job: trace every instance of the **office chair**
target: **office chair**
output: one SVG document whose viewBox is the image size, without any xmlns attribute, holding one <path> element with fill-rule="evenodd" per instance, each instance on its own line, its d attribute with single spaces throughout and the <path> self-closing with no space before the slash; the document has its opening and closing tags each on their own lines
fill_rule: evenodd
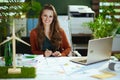
<svg viewBox="0 0 120 80">
<path fill-rule="evenodd" d="M 24 54 L 32 54 L 31 50 L 31 46 L 28 46 L 22 43 L 17 41 L 16 44 L 16 53 L 19 54 L 19 53 Z M 22 37 L 20 38 L 29 44 L 30 44 L 30 37 L 26 36 L 27 37 Z"/>
</svg>

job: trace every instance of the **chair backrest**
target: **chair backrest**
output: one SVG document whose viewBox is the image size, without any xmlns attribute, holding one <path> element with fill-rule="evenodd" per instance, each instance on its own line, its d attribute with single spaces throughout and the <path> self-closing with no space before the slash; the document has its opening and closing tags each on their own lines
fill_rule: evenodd
<svg viewBox="0 0 120 80">
<path fill-rule="evenodd" d="M 17 41 L 16 46 L 16 53 L 20 54 L 18 53 L 26 54 L 24 53 L 31 54 L 32 54 L 31 49 L 31 47 L 26 45 L 22 43 Z M 21 37 L 22 40 L 30 44 L 30 37 L 26 36 L 27 37 Z"/>
</svg>

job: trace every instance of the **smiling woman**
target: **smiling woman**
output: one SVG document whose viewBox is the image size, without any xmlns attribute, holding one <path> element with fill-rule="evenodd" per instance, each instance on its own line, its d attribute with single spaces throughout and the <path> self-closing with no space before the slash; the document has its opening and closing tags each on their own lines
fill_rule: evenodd
<svg viewBox="0 0 120 80">
<path fill-rule="evenodd" d="M 32 53 L 37 54 L 41 54 L 48 57 L 49 56 L 59 57 L 60 56 L 68 56 L 69 52 L 70 54 L 71 49 L 70 45 L 67 39 L 66 35 L 64 31 L 60 26 L 58 20 L 56 11 L 53 5 L 50 4 L 46 4 L 41 11 L 39 17 L 38 23 L 35 29 L 32 30 L 30 34 L 30 40 L 32 51 Z"/>
</svg>

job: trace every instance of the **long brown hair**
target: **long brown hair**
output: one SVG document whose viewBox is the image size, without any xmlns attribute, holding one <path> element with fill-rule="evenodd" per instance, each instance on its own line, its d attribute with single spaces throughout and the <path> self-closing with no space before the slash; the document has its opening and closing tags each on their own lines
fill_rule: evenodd
<svg viewBox="0 0 120 80">
<path fill-rule="evenodd" d="M 37 38 L 40 50 L 42 47 L 42 45 L 45 38 L 45 36 L 43 24 L 41 17 L 41 16 L 43 13 L 43 11 L 47 9 L 48 10 L 52 10 L 53 12 L 53 17 L 54 17 L 52 22 L 50 26 L 50 40 L 53 46 L 57 49 L 61 48 L 60 47 L 61 41 L 62 40 L 61 37 L 60 30 L 60 26 L 57 18 L 57 14 L 55 9 L 54 6 L 53 6 L 50 4 L 46 4 L 41 11 L 39 17 L 37 27 L 36 26 L 37 33 L 38 37 L 37 35 L 38 38 Z"/>
</svg>

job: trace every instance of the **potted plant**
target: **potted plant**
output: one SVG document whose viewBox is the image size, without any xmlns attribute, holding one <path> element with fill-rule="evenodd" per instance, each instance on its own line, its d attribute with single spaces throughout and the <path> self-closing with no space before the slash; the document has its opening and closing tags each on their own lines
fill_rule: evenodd
<svg viewBox="0 0 120 80">
<path fill-rule="evenodd" d="M 0 14 L 1 18 L 0 25 L 0 44 L 5 38 L 6 40 L 6 37 L 11 35 L 10 28 L 12 23 L 12 19 L 17 17 L 17 19 L 19 14 L 20 16 L 21 11 L 20 7 L 21 3 L 19 1 L 11 0 L 13 1 L 4 2 L 4 1 L 0 3 L 1 7 L 2 12 L 1 10 Z M 5 46 L 0 46 L 0 55 L 3 55 L 4 51 L 3 53 L 4 48 L 3 47 Z M 11 14 L 12 13 L 14 14 Z"/>
<path fill-rule="evenodd" d="M 114 36 L 118 33 L 120 32 L 120 23 L 116 20 L 114 16 L 115 13 L 114 6 L 112 5 L 108 6 L 107 8 L 103 7 L 100 8 L 102 8 L 102 12 L 93 20 L 95 21 L 89 22 L 88 21 L 87 26 L 91 29 L 93 33 L 92 33 L 94 38 L 101 38 L 105 37 Z M 105 17 L 108 15 L 109 15 L 109 17 Z"/>
<path fill-rule="evenodd" d="M 41 2 L 38 2 L 34 0 L 27 0 L 20 6 L 22 6 L 21 9 L 22 12 L 25 13 L 26 17 L 29 18 L 38 18 L 39 14 L 40 11 L 42 7 L 40 3 Z"/>
<path fill-rule="evenodd" d="M 103 15 L 99 15 L 96 19 L 95 17 L 95 20 L 92 22 L 87 23 L 87 24 L 90 28 L 92 31 L 93 37 L 96 38 L 101 38 L 111 36 L 115 36 L 120 26 L 120 22 L 119 24 L 115 19 L 110 20 L 110 19 L 103 18 L 105 17 Z"/>
</svg>

